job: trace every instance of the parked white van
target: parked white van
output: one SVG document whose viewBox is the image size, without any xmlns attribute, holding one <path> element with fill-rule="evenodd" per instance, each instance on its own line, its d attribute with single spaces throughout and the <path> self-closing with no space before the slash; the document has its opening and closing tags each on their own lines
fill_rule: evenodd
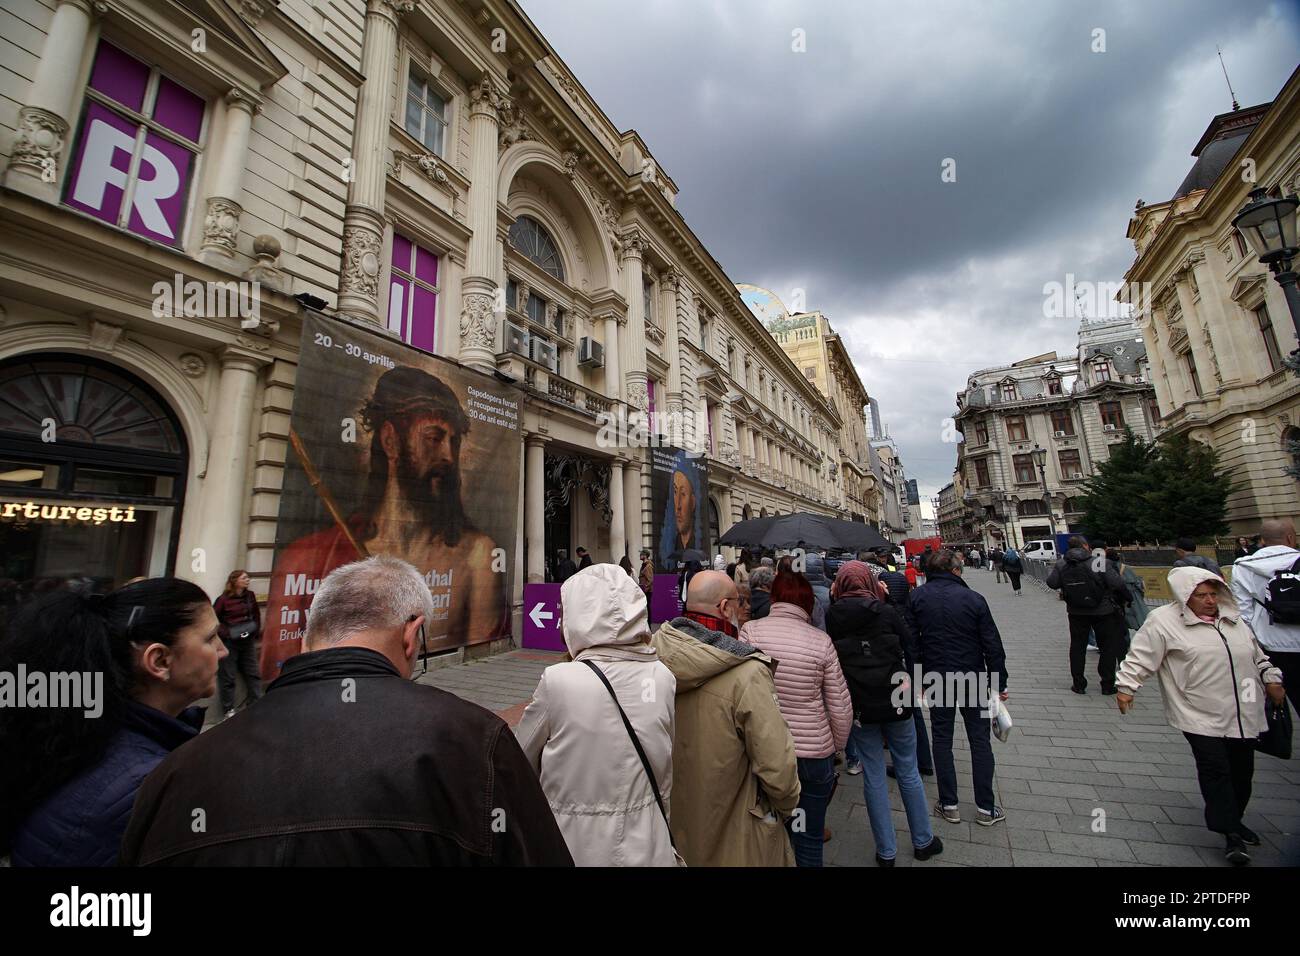
<svg viewBox="0 0 1300 956">
<path fill-rule="evenodd" d="M 1020 551 L 1023 557 L 1043 561 L 1054 561 L 1058 558 L 1055 541 L 1051 539 L 1040 539 L 1027 542 Z"/>
</svg>

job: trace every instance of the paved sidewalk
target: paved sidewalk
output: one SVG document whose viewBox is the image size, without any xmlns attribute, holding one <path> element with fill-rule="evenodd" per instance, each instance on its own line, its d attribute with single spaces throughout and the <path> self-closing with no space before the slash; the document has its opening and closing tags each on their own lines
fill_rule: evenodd
<svg viewBox="0 0 1300 956">
<path fill-rule="evenodd" d="M 1129 716 L 1120 716 L 1113 697 L 1102 697 L 1095 674 L 1097 655 L 1089 651 L 1090 687 L 1086 697 L 1070 693 L 1064 606 L 1040 584 L 1025 576 L 1023 598 L 1014 598 L 1008 584 L 997 584 L 991 572 L 969 569 L 965 580 L 988 598 L 1008 653 L 1010 709 L 1015 723 L 1009 743 L 993 742 L 997 768 L 995 785 L 1008 821 L 991 828 L 976 826 L 968 748 L 958 720 L 955 748 L 963 822 L 954 826 L 934 817 L 932 826 L 945 842 L 944 854 L 920 866 L 1224 866 L 1221 837 L 1207 831 L 1191 753 L 1184 737 L 1166 725 L 1155 680 L 1142 689 Z M 1254 865 L 1300 865 L 1300 759 L 1286 762 L 1258 755 L 1247 823 L 1261 835 L 1263 846 L 1251 850 Z M 523 650 L 431 672 L 424 680 L 487 707 L 515 725 L 543 670 L 561 655 Z M 862 791 L 862 777 L 843 774 L 826 822 L 835 836 L 826 846 L 827 865 L 874 866 L 874 847 Z M 889 782 L 899 845 L 898 866 L 912 866 L 906 820 L 894 781 Z M 930 805 L 936 799 L 934 777 L 924 779 Z M 1093 831 L 1098 809 L 1104 812 L 1105 832 Z"/>
</svg>

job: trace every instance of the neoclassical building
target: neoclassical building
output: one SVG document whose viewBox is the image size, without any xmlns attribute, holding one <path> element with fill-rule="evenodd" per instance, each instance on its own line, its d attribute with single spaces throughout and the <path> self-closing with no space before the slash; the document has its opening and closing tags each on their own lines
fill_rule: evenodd
<svg viewBox="0 0 1300 956">
<path fill-rule="evenodd" d="M 1139 202 L 1126 232 L 1137 250 L 1122 295 L 1137 306 L 1152 366 L 1162 434 L 1185 434 L 1216 449 L 1221 465 L 1230 470 L 1241 487 L 1227 501 L 1232 534 L 1254 534 L 1263 518 L 1300 516 L 1297 480 L 1287 469 L 1295 467 L 1300 430 L 1300 381 L 1282 362 L 1298 343 L 1282 290 L 1231 224 L 1257 185 L 1276 198 L 1300 192 L 1300 70 L 1296 70 L 1273 102 L 1215 115 L 1191 153 L 1196 161 L 1170 199 L 1158 203 Z"/>
<path fill-rule="evenodd" d="M 1082 518 L 1081 487 L 1128 430 L 1149 442 L 1154 436 L 1158 417 L 1145 342 L 1131 318 L 1084 321 L 1079 330 L 1076 355 L 1064 356 L 1051 352 L 973 373 L 959 398 L 955 421 L 965 440 L 957 447 L 962 492 L 939 517 L 950 533 L 987 545 L 999 540 L 1019 547 L 1026 541 L 1076 529 Z"/>
<path fill-rule="evenodd" d="M 548 555 L 584 544 L 598 560 L 633 559 L 652 533 L 648 449 L 598 440 L 601 416 L 639 414 L 707 457 L 709 518 L 713 540 L 739 518 L 800 510 L 855 512 L 866 490 L 842 479 L 846 462 L 861 472 L 864 448 L 850 436 L 866 393 L 842 350 L 828 377 L 855 386 L 851 401 L 818 387 L 770 334 L 675 208 L 678 187 L 636 131 L 619 131 L 512 0 L 201 0 L 185 5 L 144 0 L 39 0 L 10 13 L 20 28 L 0 52 L 9 79 L 0 106 L 0 503 L 37 498 L 59 503 L 74 519 L 57 525 L 2 526 L 5 578 L 82 576 L 105 588 L 138 574 L 180 573 L 217 592 L 230 568 L 248 567 L 261 594 L 272 566 L 303 320 L 310 314 L 365 325 L 412 346 L 516 384 L 523 394 L 519 518 L 510 556 L 517 627 L 522 584 L 546 577 Z M 161 287 L 208 290 L 204 310 L 160 305 Z M 76 520 L 95 503 L 132 520 Z"/>
</svg>

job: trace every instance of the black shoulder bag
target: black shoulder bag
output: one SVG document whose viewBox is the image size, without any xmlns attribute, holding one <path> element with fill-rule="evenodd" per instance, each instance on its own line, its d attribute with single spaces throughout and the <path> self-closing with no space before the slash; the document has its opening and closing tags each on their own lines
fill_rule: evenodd
<svg viewBox="0 0 1300 956">
<path fill-rule="evenodd" d="M 668 828 L 670 843 L 676 856 L 676 848 L 668 818 L 654 772 L 635 731 L 619 702 L 615 691 L 601 669 L 588 659 L 582 662 L 595 673 L 609 692 L 649 780 L 656 803 Z"/>
</svg>

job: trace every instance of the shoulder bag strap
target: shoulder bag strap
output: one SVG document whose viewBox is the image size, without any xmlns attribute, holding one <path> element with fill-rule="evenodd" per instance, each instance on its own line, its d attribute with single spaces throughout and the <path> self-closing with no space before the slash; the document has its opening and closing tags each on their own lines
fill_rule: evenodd
<svg viewBox="0 0 1300 956">
<path fill-rule="evenodd" d="M 619 713 L 625 728 L 648 777 L 655 800 L 669 830 L 670 845 L 675 849 L 675 843 L 655 775 L 636 733 L 622 707 L 612 686 L 601 669 L 590 660 L 580 661 L 597 675 L 608 691 Z"/>
</svg>

